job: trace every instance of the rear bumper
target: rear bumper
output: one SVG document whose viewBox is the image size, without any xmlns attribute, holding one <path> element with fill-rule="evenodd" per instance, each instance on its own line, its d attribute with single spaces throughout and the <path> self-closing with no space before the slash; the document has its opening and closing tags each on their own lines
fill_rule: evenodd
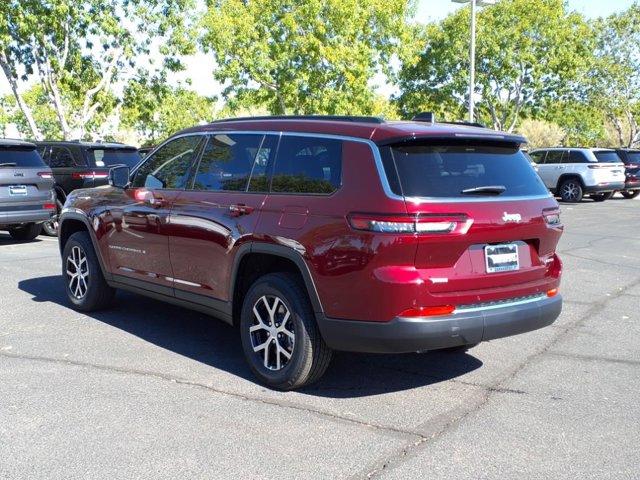
<svg viewBox="0 0 640 480">
<path fill-rule="evenodd" d="M 324 318 L 319 321 L 320 330 L 327 345 L 335 350 L 375 353 L 403 353 L 427 350 L 433 350 L 464 345 L 518 334 L 538 329 L 552 324 L 560 314 L 562 307 L 562 297 L 558 295 L 552 298 L 542 297 L 500 306 L 477 307 L 459 311 L 451 315 L 439 317 L 406 318 L 398 317 L 388 322 L 372 322 L 330 319 Z"/>
<path fill-rule="evenodd" d="M 625 182 L 623 190 L 636 190 L 640 189 L 640 180 L 635 180 L 637 181 L 629 181 Z"/>
<path fill-rule="evenodd" d="M 620 190 L 624 190 L 625 186 L 624 182 L 616 182 L 614 183 L 609 183 L 590 186 L 585 186 L 584 193 L 590 194 L 595 193 L 603 193 L 615 191 Z"/>
<path fill-rule="evenodd" d="M 22 205 L 20 208 L 10 209 L 11 207 L 2 206 L 0 209 L 0 225 L 10 225 L 26 223 L 41 223 L 47 221 L 55 214 L 55 210 L 42 209 L 42 202 L 37 207 L 25 208 Z"/>
</svg>

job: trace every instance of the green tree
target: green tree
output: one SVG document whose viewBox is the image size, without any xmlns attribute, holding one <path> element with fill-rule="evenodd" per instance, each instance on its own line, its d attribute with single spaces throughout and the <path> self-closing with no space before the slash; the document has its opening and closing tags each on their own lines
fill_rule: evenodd
<svg viewBox="0 0 640 480">
<path fill-rule="evenodd" d="M 204 122 L 209 122 L 213 120 L 215 112 L 215 99 L 201 96 L 195 92 L 182 87 L 171 87 L 167 85 L 165 78 L 161 76 L 152 78 L 141 77 L 128 83 L 124 93 L 121 115 L 121 125 L 135 130 L 143 139 L 143 144 L 155 144 L 160 140 L 182 129 Z"/>
<path fill-rule="evenodd" d="M 265 107 L 273 114 L 301 114 L 316 113 L 339 114 L 372 114 L 376 100 L 371 81 L 377 73 L 392 75 L 392 58 L 402 54 L 413 40 L 412 29 L 408 24 L 413 8 L 413 0 L 207 0 L 208 10 L 203 22 L 204 32 L 200 42 L 204 50 L 213 54 L 218 66 L 213 77 L 229 86 L 223 92 L 229 109 L 234 110 L 252 106 Z"/>
<path fill-rule="evenodd" d="M 546 99 L 567 100 L 582 95 L 581 83 L 591 64 L 594 38 L 591 28 L 581 15 L 568 12 L 562 0 L 503 0 L 480 11 L 477 18 L 476 110 L 477 120 L 501 130 L 512 131 L 525 112 L 528 116 L 536 116 Z M 432 110 L 451 120 L 463 118 L 468 103 L 469 45 L 470 8 L 462 8 L 439 23 L 427 25 L 423 34 L 427 46 L 417 58 L 406 60 L 400 73 L 400 86 L 402 93 L 397 100 L 403 115 L 410 115 L 426 110 Z"/>
<path fill-rule="evenodd" d="M 140 62 L 146 62 L 153 42 L 161 44 L 160 53 L 166 57 L 165 64 L 171 68 L 179 68 L 180 64 L 174 54 L 178 52 L 190 52 L 194 47 L 184 40 L 187 36 L 189 17 L 186 13 L 194 4 L 193 0 L 48 0 L 3 0 L 1 8 L 2 18 L 0 25 L 0 65 L 11 87 L 19 107 L 25 117 L 34 137 L 41 138 L 41 133 L 26 103 L 19 92 L 19 85 L 33 76 L 38 80 L 50 104 L 54 110 L 64 138 L 81 138 L 100 121 L 96 117 L 108 115 L 114 105 L 112 85 Z"/>
<path fill-rule="evenodd" d="M 597 62 L 591 77 L 591 100 L 596 107 L 603 111 L 616 133 L 616 142 L 618 146 L 632 146 L 640 141 L 640 4 L 634 3 L 629 9 L 596 22 L 595 26 L 598 40 L 596 54 Z"/>
</svg>

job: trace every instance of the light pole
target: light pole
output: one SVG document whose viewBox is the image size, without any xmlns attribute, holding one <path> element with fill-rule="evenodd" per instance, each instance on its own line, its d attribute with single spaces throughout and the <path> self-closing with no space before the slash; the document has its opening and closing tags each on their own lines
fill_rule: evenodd
<svg viewBox="0 0 640 480">
<path fill-rule="evenodd" d="M 471 4 L 471 20 L 470 57 L 469 93 L 469 122 L 474 123 L 474 101 L 475 79 L 475 45 L 476 13 L 476 6 L 485 6 L 495 4 L 497 0 L 452 0 L 454 3 Z"/>
</svg>

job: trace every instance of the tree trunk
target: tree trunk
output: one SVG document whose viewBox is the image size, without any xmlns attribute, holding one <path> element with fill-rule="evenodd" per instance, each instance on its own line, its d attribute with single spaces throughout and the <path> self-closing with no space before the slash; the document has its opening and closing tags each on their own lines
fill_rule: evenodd
<svg viewBox="0 0 640 480">
<path fill-rule="evenodd" d="M 26 119 L 33 136 L 34 140 L 42 140 L 43 137 L 34 119 L 30 108 L 26 103 L 19 92 L 16 80 L 11 73 L 11 69 L 9 67 L 7 59 L 3 53 L 0 53 L 0 65 L 9 83 L 14 96 L 19 107 L 22 113 Z"/>
</svg>

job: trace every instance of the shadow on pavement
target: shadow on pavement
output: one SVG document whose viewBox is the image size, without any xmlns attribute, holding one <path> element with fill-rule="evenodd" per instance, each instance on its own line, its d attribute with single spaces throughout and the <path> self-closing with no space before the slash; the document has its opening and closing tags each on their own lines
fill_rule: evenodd
<svg viewBox="0 0 640 480">
<path fill-rule="evenodd" d="M 115 306 L 111 309 L 87 314 L 89 318 L 108 324 L 160 347 L 253 382 L 255 378 L 245 362 L 237 329 L 208 316 L 172 305 L 119 290 Z M 418 354 L 386 355 L 376 355 L 336 352 L 330 367 L 320 382 L 300 391 L 302 394 L 335 398 L 352 398 L 406 390 L 438 383 L 463 375 L 480 367 L 483 362 L 469 354 L 438 352 Z M 34 302 L 51 302 L 69 307 L 61 276 L 48 276 L 19 281 L 19 288 L 33 296 Z"/>
</svg>

